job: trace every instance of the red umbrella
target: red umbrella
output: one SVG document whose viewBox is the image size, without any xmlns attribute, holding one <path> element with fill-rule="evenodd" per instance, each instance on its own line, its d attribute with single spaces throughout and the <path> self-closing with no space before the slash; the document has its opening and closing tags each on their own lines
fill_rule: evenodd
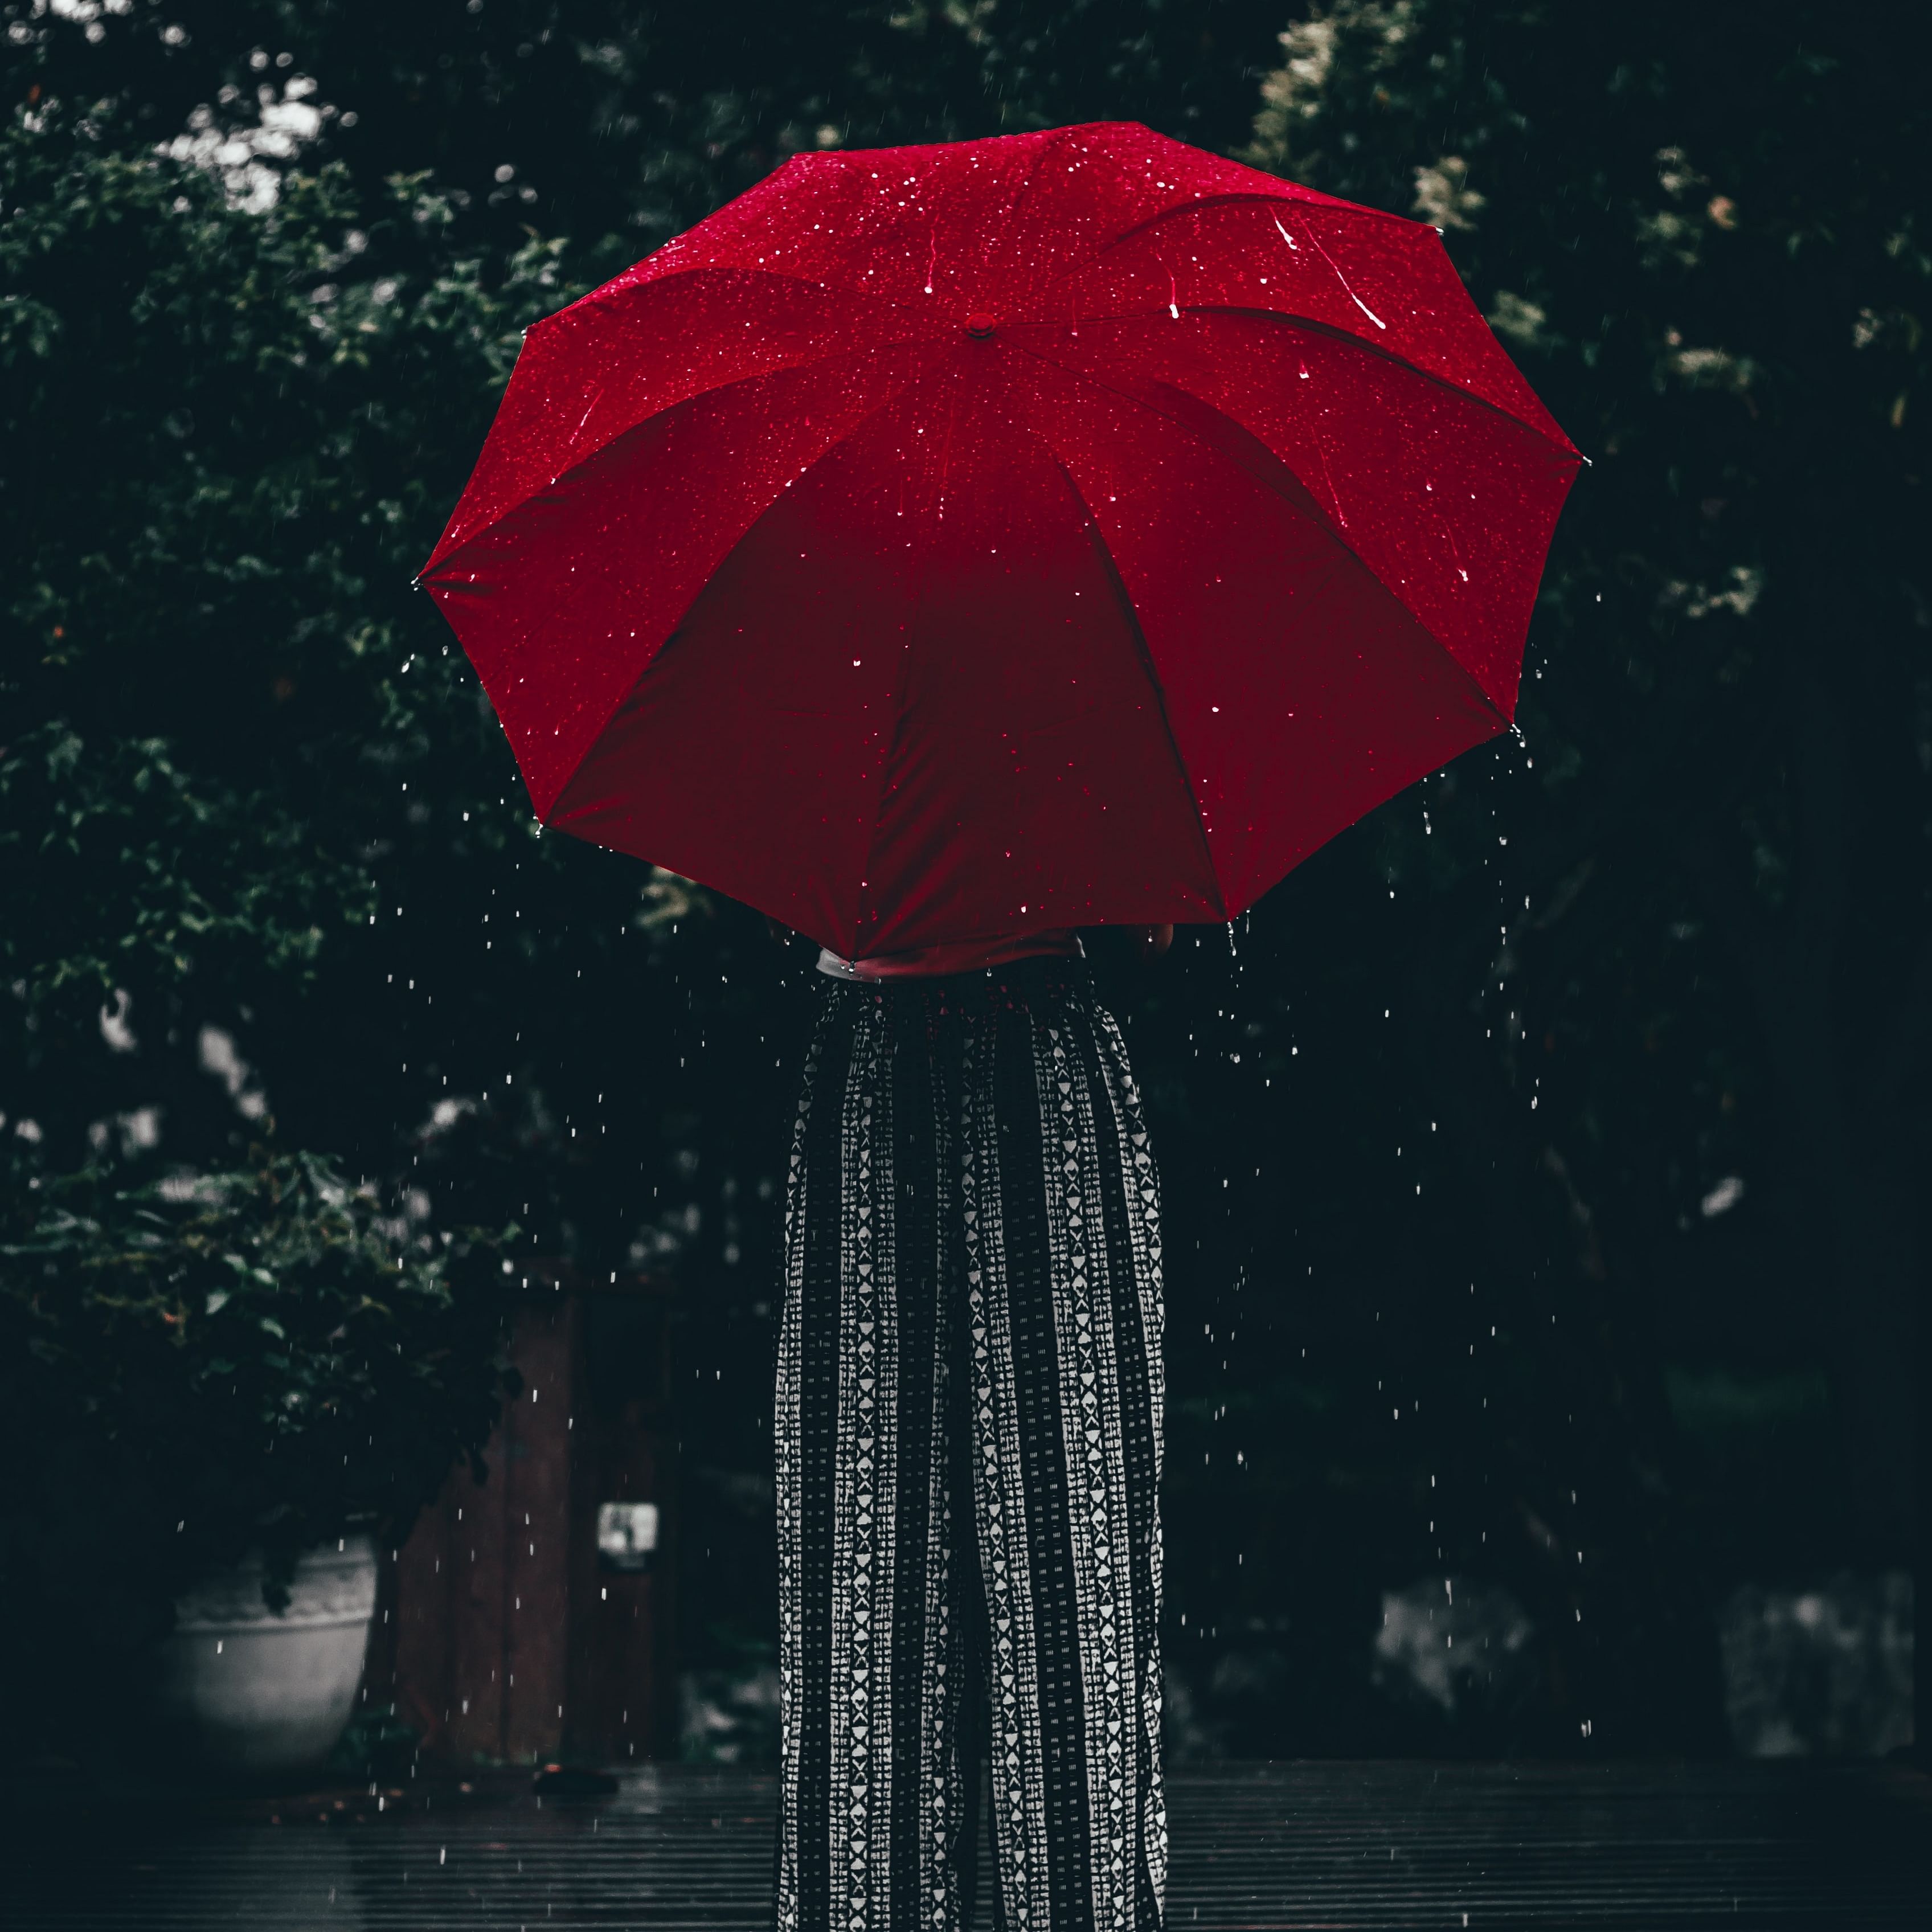
<svg viewBox="0 0 1932 1932">
<path fill-rule="evenodd" d="M 544 823 L 708 883 L 853 957 L 1056 926 L 1229 919 L 1364 811 L 1509 724 L 1533 596 L 1555 519 L 1580 460 L 1480 320 L 1432 228 L 1315 193 L 1122 123 L 946 146 L 805 154 L 603 288 L 532 327 L 475 473 L 423 576 L 483 678 Z"/>
</svg>

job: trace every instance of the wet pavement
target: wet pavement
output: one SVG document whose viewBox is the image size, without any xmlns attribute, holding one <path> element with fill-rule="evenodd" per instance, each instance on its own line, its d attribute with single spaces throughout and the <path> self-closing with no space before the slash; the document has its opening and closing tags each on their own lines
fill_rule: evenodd
<svg viewBox="0 0 1932 1932">
<path fill-rule="evenodd" d="M 1287 1928 L 1924 1928 L 1932 1923 L 1932 1778 L 1893 1764 L 1551 1765 L 1297 1762 L 1178 1768 L 1170 1775 L 1172 1932 L 1287 1932 Z M 775 1788 L 766 1774 L 668 1766 L 627 1772 L 604 1797 L 537 1797 L 525 1775 L 482 1774 L 472 1785 L 364 1786 L 296 1798 L 194 1798 L 162 1786 L 106 1798 L 80 1790 L 8 1807 L 14 1838 L 2 1919 L 12 1932 L 179 1932 L 231 1926 L 266 1932 L 560 1932 L 587 1927 L 662 1932 L 769 1927 Z"/>
</svg>

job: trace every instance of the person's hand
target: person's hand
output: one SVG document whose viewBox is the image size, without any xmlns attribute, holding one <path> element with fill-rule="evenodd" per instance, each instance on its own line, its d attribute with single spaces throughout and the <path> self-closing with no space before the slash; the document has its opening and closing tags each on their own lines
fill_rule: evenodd
<svg viewBox="0 0 1932 1932">
<path fill-rule="evenodd" d="M 1140 928 L 1140 950 L 1143 958 L 1155 958 L 1166 954 L 1172 945 L 1174 933 L 1173 922 L 1144 926 Z"/>
</svg>

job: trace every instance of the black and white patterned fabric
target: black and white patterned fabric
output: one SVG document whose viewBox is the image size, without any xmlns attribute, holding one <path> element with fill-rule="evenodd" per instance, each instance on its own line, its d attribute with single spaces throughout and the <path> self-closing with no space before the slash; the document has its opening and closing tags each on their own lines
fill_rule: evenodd
<svg viewBox="0 0 1932 1932">
<path fill-rule="evenodd" d="M 779 1932 L 956 1932 L 972 1912 L 982 1784 L 989 1809 L 994 1924 L 1016 1932 L 1158 1932 L 1168 1854 L 1160 1760 L 1162 1267 L 1156 1174 L 1120 1034 L 1077 960 L 1035 958 L 970 976 L 827 986 L 808 1060 L 791 1157 L 775 1430 L 780 1546 L 782 1759 L 776 1914 Z"/>
</svg>

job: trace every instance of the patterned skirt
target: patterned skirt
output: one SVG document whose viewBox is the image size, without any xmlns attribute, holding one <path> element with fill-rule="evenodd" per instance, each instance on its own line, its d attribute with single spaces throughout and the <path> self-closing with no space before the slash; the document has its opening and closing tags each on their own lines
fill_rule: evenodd
<svg viewBox="0 0 1932 1932">
<path fill-rule="evenodd" d="M 827 985 L 809 1056 L 791 1157 L 775 1426 L 781 1567 L 782 1758 L 776 1913 L 780 1932 L 956 1932 L 971 1916 L 981 1804 L 988 1812 L 995 1924 L 1033 1932 L 1158 1932 L 1166 1869 L 1159 1649 L 1162 1309 L 1157 1178 L 1121 1037 L 1077 960 L 1040 958 L 953 979 Z"/>
</svg>

